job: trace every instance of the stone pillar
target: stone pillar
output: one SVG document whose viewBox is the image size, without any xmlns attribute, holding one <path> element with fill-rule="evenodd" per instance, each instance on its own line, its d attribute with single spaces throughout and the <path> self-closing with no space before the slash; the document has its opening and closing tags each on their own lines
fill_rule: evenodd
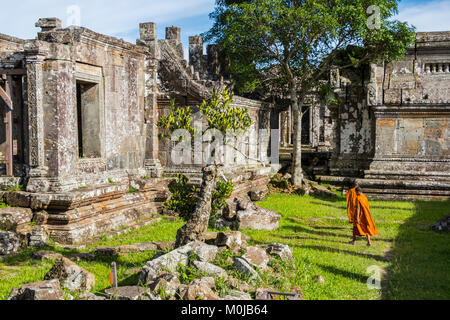
<svg viewBox="0 0 450 320">
<path fill-rule="evenodd" d="M 44 86 L 43 71 L 43 64 L 47 54 L 46 50 L 40 46 L 39 42 L 33 41 L 25 44 L 26 65 L 27 73 L 27 89 L 28 95 L 27 99 L 28 105 L 29 143 L 29 149 L 30 179 L 27 187 L 27 191 L 32 192 L 47 192 L 50 186 L 47 178 L 48 168 L 45 164 L 44 134 L 43 107 Z"/>
<path fill-rule="evenodd" d="M 217 46 L 218 45 L 212 44 L 211 45 L 207 45 L 207 57 L 206 61 L 207 67 L 208 77 L 212 79 L 218 79 L 218 76 L 219 78 L 221 72 L 220 68 L 219 53 Z"/>
<path fill-rule="evenodd" d="M 178 57 L 182 60 L 184 59 L 184 50 L 183 46 L 181 42 L 181 29 L 178 27 L 173 26 L 171 27 L 167 27 L 166 30 L 166 43 L 169 43 L 170 45 L 174 50 Z"/>
<path fill-rule="evenodd" d="M 56 18 L 40 18 L 36 24 L 35 25 L 36 27 L 40 27 L 41 28 L 41 32 L 45 32 L 54 30 L 55 29 L 60 29 L 62 26 L 62 22 L 60 19 Z"/>
<path fill-rule="evenodd" d="M 195 72 L 199 72 L 200 76 L 204 73 L 203 66 L 203 38 L 199 36 L 193 36 L 189 37 L 189 60 L 190 64 L 194 67 Z"/>
<path fill-rule="evenodd" d="M 145 115 L 146 143 L 145 168 L 150 177 L 161 177 L 162 173 L 162 168 L 159 159 L 159 144 L 157 123 L 158 119 L 158 110 L 157 105 L 158 87 L 157 83 L 158 77 L 158 67 L 160 56 L 160 52 L 157 37 L 157 29 L 155 23 L 140 23 L 140 39 L 136 40 L 138 45 L 146 47 L 148 49 L 145 61 Z"/>
<path fill-rule="evenodd" d="M 157 30 L 156 23 L 150 22 L 148 23 L 141 23 L 140 26 L 140 40 L 145 41 L 156 41 L 157 39 Z"/>
<path fill-rule="evenodd" d="M 178 27 L 172 26 L 166 28 L 166 40 L 174 40 L 178 42 L 181 42 L 181 29 Z"/>
</svg>

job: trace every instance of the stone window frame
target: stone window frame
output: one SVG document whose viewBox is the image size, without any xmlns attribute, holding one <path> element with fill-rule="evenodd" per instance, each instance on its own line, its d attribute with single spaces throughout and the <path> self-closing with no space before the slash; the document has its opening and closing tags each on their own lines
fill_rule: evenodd
<svg viewBox="0 0 450 320">
<path fill-rule="evenodd" d="M 77 152 L 77 162 L 79 168 L 97 163 L 99 167 L 104 167 L 106 160 L 106 137 L 105 114 L 106 107 L 105 104 L 105 85 L 103 68 L 100 66 L 96 66 L 79 62 L 76 62 L 75 69 L 75 93 L 76 91 L 77 82 L 81 81 L 99 85 L 99 109 L 100 131 L 100 157 L 92 158 L 80 158 Z M 75 98 L 74 111 L 77 116 L 77 98 Z M 77 146 L 78 144 L 78 134 L 77 136 Z"/>
</svg>

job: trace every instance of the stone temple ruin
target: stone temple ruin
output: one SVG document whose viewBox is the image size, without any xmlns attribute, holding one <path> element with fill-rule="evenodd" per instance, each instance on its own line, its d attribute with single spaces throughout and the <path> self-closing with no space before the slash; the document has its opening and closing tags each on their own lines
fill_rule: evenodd
<svg viewBox="0 0 450 320">
<path fill-rule="evenodd" d="M 2 94 L 2 112 L 6 113 L 7 123 L 2 123 L 0 151 L 4 159 L 0 182 L 4 190 L 18 184 L 26 186 L 26 191 L 4 192 L 5 201 L 10 205 L 31 208 L 54 240 L 61 243 L 78 242 L 108 230 L 131 224 L 151 217 L 168 197 L 167 186 L 170 179 L 165 177 L 183 173 L 194 180 L 201 177 L 201 165 L 177 166 L 172 164 L 170 154 L 170 141 L 158 139 L 157 117 L 168 111 L 172 98 L 180 105 L 199 105 L 203 99 L 209 98 L 213 89 L 225 88 L 228 84 L 218 75 L 217 52 L 212 45 L 208 49 L 209 55 L 203 58 L 203 45 L 198 37 L 191 38 L 190 57 L 199 56 L 208 63 L 208 69 L 201 73 L 186 61 L 180 39 L 180 29 L 175 27 L 166 28 L 166 40 L 157 40 L 155 23 L 140 24 L 140 38 L 135 45 L 79 27 L 61 28 L 61 20 L 54 18 L 39 20 L 36 26 L 42 28 L 36 39 L 25 41 L 0 34 L 0 67 Z M 235 182 L 235 193 L 247 193 L 253 190 L 266 190 L 270 168 L 259 163 L 249 166 L 235 166 L 226 171 Z M 257 101 L 235 96 L 233 104 L 246 107 L 254 121 L 256 132 L 266 128 L 267 138 L 259 144 L 253 142 L 253 149 L 260 148 L 260 153 L 268 147 L 270 108 Z"/>
<path fill-rule="evenodd" d="M 321 182 L 344 185 L 356 177 L 367 195 L 373 198 L 386 199 L 449 199 L 450 192 L 450 32 L 417 33 L 417 44 L 408 50 L 405 60 L 391 63 L 372 64 L 368 69 L 358 73 L 348 70 L 331 72 L 330 83 L 338 99 L 338 105 L 325 105 L 320 103 L 317 98 L 312 97 L 309 110 L 303 120 L 303 131 L 304 156 L 308 167 L 308 173 Z M 289 156 L 293 130 L 290 111 L 282 111 L 280 116 L 281 134 L 281 157 Z"/>
<path fill-rule="evenodd" d="M 170 155 L 171 141 L 160 138 L 156 124 L 160 115 L 168 112 L 172 98 L 179 105 L 198 106 L 202 100 L 210 97 L 212 90 L 228 88 L 230 84 L 223 76 L 216 45 L 208 45 L 205 56 L 202 37 L 190 37 L 189 62 L 185 60 L 178 27 L 168 27 L 165 40 L 157 40 L 155 23 L 142 23 L 136 45 L 80 27 L 62 28 L 59 18 L 39 19 L 36 26 L 42 28 L 35 40 L 23 40 L 0 34 L 0 105 L 5 121 L 0 123 L 0 185 L 4 191 L 3 198 L 9 205 L 31 209 L 38 224 L 44 226 L 55 241 L 68 244 L 79 242 L 109 230 L 131 225 L 152 216 L 168 196 L 167 185 L 175 174 L 182 173 L 194 180 L 201 177 L 201 165 L 173 165 Z M 341 184 L 358 177 L 366 192 L 373 197 L 420 198 L 448 198 L 450 194 L 449 168 L 450 132 L 450 32 L 419 33 L 417 45 L 409 50 L 406 60 L 388 64 L 374 64 L 366 74 L 333 73 L 330 80 L 339 101 L 338 105 L 329 106 L 312 99 L 310 111 L 304 122 L 305 157 L 310 175 L 323 182 Z M 269 157 L 275 147 L 269 141 L 271 129 L 281 129 L 280 151 L 288 150 L 292 132 L 291 114 L 268 103 L 235 96 L 232 104 L 246 107 L 254 121 L 253 128 L 258 135 L 257 139 L 249 141 L 245 153 L 256 153 L 261 162 L 231 166 L 226 171 L 235 183 L 235 194 L 266 190 L 270 172 Z M 10 191 L 14 185 L 25 185 L 26 191 Z"/>
</svg>

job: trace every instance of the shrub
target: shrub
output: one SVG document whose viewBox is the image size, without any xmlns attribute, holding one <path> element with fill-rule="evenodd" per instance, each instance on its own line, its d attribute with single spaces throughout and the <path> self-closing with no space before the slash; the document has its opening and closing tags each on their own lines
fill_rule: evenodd
<svg viewBox="0 0 450 320">
<path fill-rule="evenodd" d="M 209 223 L 209 227 L 214 227 L 217 220 L 221 214 L 221 210 L 227 205 L 226 201 L 231 195 L 234 189 L 234 186 L 232 180 L 226 180 L 221 177 L 216 181 L 216 188 L 212 196 L 212 200 L 211 213 Z"/>
<path fill-rule="evenodd" d="M 200 189 L 195 186 L 188 183 L 188 178 L 183 175 L 178 175 L 176 179 L 169 184 L 169 189 L 171 196 L 163 205 L 163 207 L 174 212 L 178 213 L 181 218 L 186 221 L 190 220 L 194 211 L 200 191 Z M 212 195 L 212 204 L 209 225 L 213 227 L 220 214 L 221 210 L 226 204 L 225 200 L 229 198 L 234 189 L 233 181 L 228 181 L 220 177 L 216 182 L 216 188 Z"/>
<path fill-rule="evenodd" d="M 180 217 L 186 221 L 190 219 L 196 205 L 196 201 L 195 200 L 199 192 L 198 188 L 192 185 L 188 185 L 188 178 L 183 175 L 178 175 L 176 179 L 169 184 L 169 189 L 171 196 L 163 205 L 163 207 L 174 212 L 178 213 Z"/>
</svg>

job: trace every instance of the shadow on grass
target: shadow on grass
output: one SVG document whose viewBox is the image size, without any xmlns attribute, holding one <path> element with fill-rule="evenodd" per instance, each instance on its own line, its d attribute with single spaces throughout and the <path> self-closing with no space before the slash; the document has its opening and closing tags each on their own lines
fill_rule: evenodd
<svg viewBox="0 0 450 320">
<path fill-rule="evenodd" d="M 358 281 L 362 283 L 366 283 L 367 279 L 367 275 L 351 272 L 337 268 L 332 266 L 329 266 L 318 264 L 315 265 L 327 272 L 331 273 L 335 275 L 339 275 L 343 277 L 345 277 L 349 279 Z"/>
<path fill-rule="evenodd" d="M 281 231 L 286 230 L 290 230 L 288 231 L 297 233 L 300 232 L 307 233 L 319 236 L 328 237 L 335 237 L 350 238 L 350 235 L 339 234 L 337 233 L 320 231 L 312 230 L 306 228 L 302 226 L 297 225 L 295 226 L 282 226 L 280 229 Z"/>
<path fill-rule="evenodd" d="M 298 247 L 300 248 L 316 250 L 316 251 L 329 252 L 339 254 L 344 254 L 365 258 L 369 258 L 382 262 L 386 262 L 388 258 L 379 255 L 366 253 L 361 253 L 347 250 L 337 249 L 322 246 L 304 245 L 299 245 Z"/>
<path fill-rule="evenodd" d="M 382 288 L 384 299 L 400 300 L 435 299 L 441 299 L 446 300 L 450 299 L 450 275 L 449 271 L 450 259 L 450 233 L 436 233 L 430 230 L 429 226 L 435 222 L 440 220 L 450 213 L 450 200 L 444 201 L 415 201 L 415 214 L 400 226 L 392 250 L 392 261 L 387 270 L 387 278 L 386 285 Z M 418 225 L 428 226 L 425 228 L 417 228 Z"/>
<path fill-rule="evenodd" d="M 329 196 L 325 196 L 315 195 L 313 194 L 309 196 L 315 199 L 327 202 L 331 202 L 334 203 L 339 202 L 346 201 L 346 197 L 341 195 Z M 317 202 L 317 204 L 321 205 L 325 205 L 323 203 L 319 202 Z M 340 206 L 335 206 L 338 207 L 342 207 Z M 328 205 L 331 206 L 333 205 Z"/>
</svg>

